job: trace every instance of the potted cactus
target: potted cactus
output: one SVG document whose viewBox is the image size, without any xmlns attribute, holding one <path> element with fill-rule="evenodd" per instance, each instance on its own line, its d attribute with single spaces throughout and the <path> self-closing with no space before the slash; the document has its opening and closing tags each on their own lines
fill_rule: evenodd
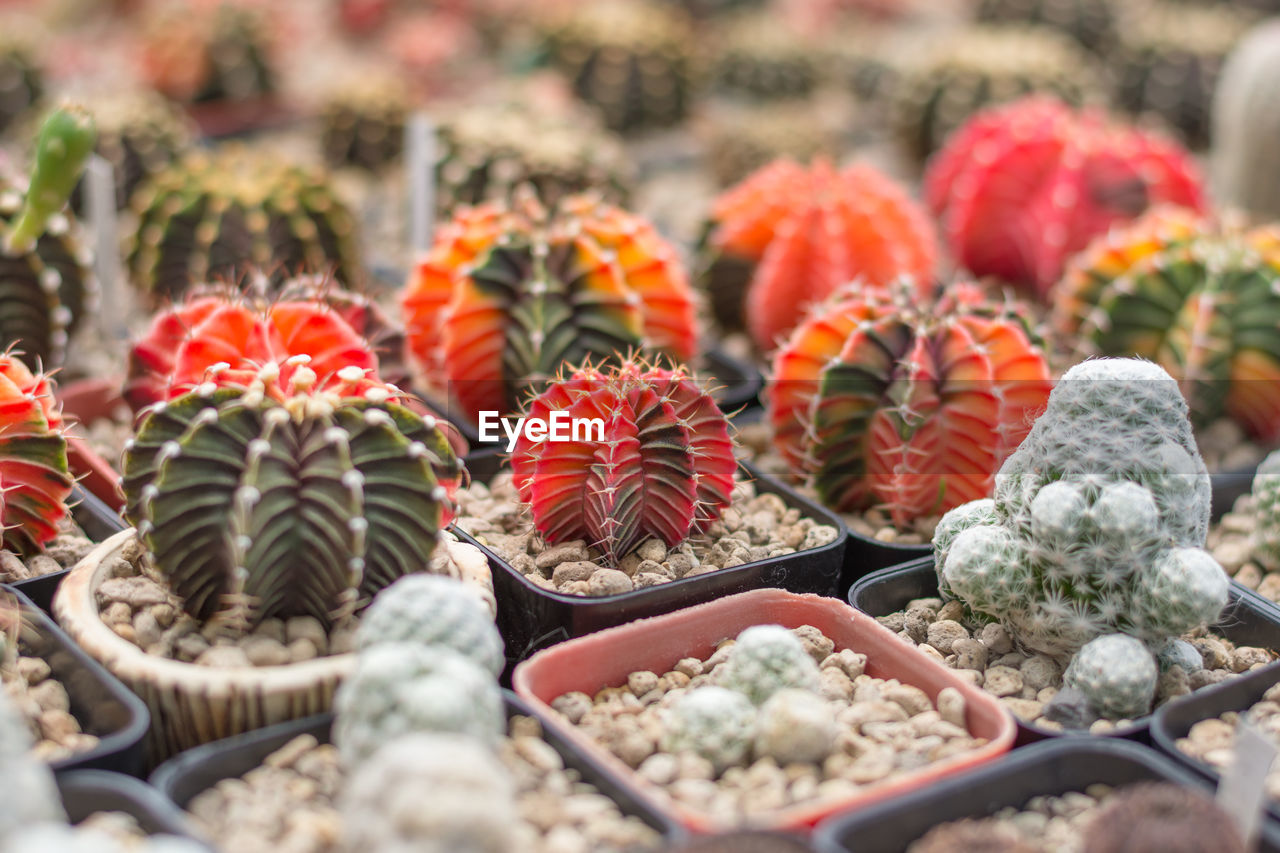
<svg viewBox="0 0 1280 853">
<path fill-rule="evenodd" d="M 1260 176 L 1275 174 L 1277 167 L 1271 130 L 1280 120 L 1280 103 L 1273 96 L 1272 82 L 1280 72 L 1280 22 L 1272 20 L 1259 25 L 1242 38 L 1223 65 L 1213 98 L 1211 168 L 1218 199 L 1227 207 L 1243 210 L 1263 221 L 1280 219 L 1280 192 L 1274 180 L 1261 180 Z"/>
<path fill-rule="evenodd" d="M 126 518 L 137 526 L 99 544 L 65 579 L 53 603 L 58 622 L 91 654 L 140 695 L 154 711 L 148 747 L 153 761 L 198 743 L 327 709 L 334 689 L 351 665 L 350 635 L 372 594 L 406 574 L 424 571 L 453 574 L 493 595 L 482 555 L 442 534 L 461 468 L 438 424 L 403 407 L 395 389 L 352 365 L 322 379 L 297 356 L 264 365 L 256 375 L 217 365 L 196 388 L 145 412 L 124 459 Z"/>
</svg>

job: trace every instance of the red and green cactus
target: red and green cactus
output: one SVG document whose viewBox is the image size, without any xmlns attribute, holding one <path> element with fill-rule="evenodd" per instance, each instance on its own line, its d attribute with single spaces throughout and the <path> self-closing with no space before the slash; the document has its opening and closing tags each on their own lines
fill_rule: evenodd
<svg viewBox="0 0 1280 853">
<path fill-rule="evenodd" d="M 67 515 L 67 503 L 74 481 L 69 471 L 62 417 L 47 376 L 30 371 L 13 350 L 0 354 L 0 521 L 3 525 L 3 547 L 25 554 L 34 552 L 57 535 L 59 522 Z"/>
<path fill-rule="evenodd" d="M 311 368 L 294 362 L 287 378 L 272 364 L 246 384 L 230 371 L 215 373 L 189 393 L 148 409 L 125 453 L 123 482 L 127 516 L 150 551 L 156 568 L 196 619 L 216 618 L 232 628 L 247 629 L 270 617 L 312 616 L 332 626 L 398 578 L 427 568 L 441 529 L 450 520 L 450 500 L 462 468 L 441 428 L 400 404 L 393 390 L 350 365 L 323 389 Z"/>
<path fill-rule="evenodd" d="M 566 197 L 549 210 L 524 193 L 509 206 L 490 204 L 461 210 L 439 232 L 431 251 L 416 268 L 402 294 L 408 355 L 425 384 L 448 382 L 449 390 L 471 418 L 485 410 L 511 412 L 518 408 L 522 391 L 557 375 L 563 366 L 591 359 L 609 359 L 636 348 L 682 361 L 696 353 L 697 331 L 694 296 L 675 250 L 647 221 L 587 195 Z"/>
<path fill-rule="evenodd" d="M 776 354 L 767 395 L 776 446 L 796 476 L 808 479 L 826 505 L 847 512 L 882 507 L 899 526 L 988 495 L 999 464 L 1017 447 L 1050 394 L 1050 373 L 1044 352 L 1017 306 L 985 297 L 976 284 L 953 283 L 933 301 L 921 302 L 911 284 L 899 281 L 886 291 L 850 289 L 815 311 Z"/>
<path fill-rule="evenodd" d="M 648 538 L 657 538 L 671 548 L 715 521 L 730 501 L 737 465 L 726 417 L 703 387 L 685 369 L 652 366 L 629 359 L 621 365 L 580 367 L 554 381 L 530 403 L 524 415 L 552 425 L 559 412 L 567 425 L 578 419 L 603 421 L 603 437 L 583 432 L 567 441 L 534 441 L 522 432 L 511 454 L 513 478 L 522 500 L 529 506 L 537 530 L 551 543 L 582 539 L 599 546 L 614 564 Z"/>
<path fill-rule="evenodd" d="M 871 286 L 883 287 L 902 275 L 913 276 L 926 289 L 931 283 L 936 261 L 936 241 L 931 223 L 905 190 L 869 166 L 857 165 L 838 171 L 821 158 L 808 167 L 783 159 L 759 170 L 716 200 L 704 243 L 701 281 L 708 291 L 717 321 L 727 329 L 741 328 L 743 320 L 759 348 L 768 353 L 802 318 L 809 305 L 820 303 L 852 279 L 859 278 Z"/>
</svg>

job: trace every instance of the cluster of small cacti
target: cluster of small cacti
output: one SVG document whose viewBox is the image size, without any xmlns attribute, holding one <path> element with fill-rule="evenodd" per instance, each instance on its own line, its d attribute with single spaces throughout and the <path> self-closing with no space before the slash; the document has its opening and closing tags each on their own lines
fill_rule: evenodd
<svg viewBox="0 0 1280 853">
<path fill-rule="evenodd" d="M 676 9 L 644 0 L 610 0 L 573 7 L 570 16 L 553 24 L 546 35 L 546 46 L 553 64 L 567 75 L 578 98 L 599 109 L 607 127 L 621 134 L 670 126 L 682 120 L 690 106 L 695 45 L 685 17 Z"/>
<path fill-rule="evenodd" d="M 0 523 L 3 527 L 3 545 L 21 554 L 31 553 L 57 535 L 59 522 L 67 515 L 67 504 L 74 480 L 68 469 L 67 449 L 61 412 L 53 397 L 52 386 L 47 376 L 32 372 L 11 351 L 0 355 Z"/>
<path fill-rule="evenodd" d="M 321 148 L 326 163 L 331 167 L 354 166 L 373 171 L 379 170 L 396 160 L 402 152 L 406 125 L 412 102 L 408 89 L 399 78 L 362 75 L 329 93 L 321 107 Z"/>
<path fill-rule="evenodd" d="M 12 31 L 13 22 L 6 22 L 6 32 L 0 39 L 0 133 L 7 128 L 25 112 L 43 97 L 45 86 L 45 72 L 37 58 L 37 49 L 30 36 Z"/>
<path fill-rule="evenodd" d="M 571 196 L 546 209 L 532 196 L 522 194 L 509 205 L 490 204 L 462 210 L 437 232 L 433 248 L 414 270 L 401 296 L 409 355 L 425 381 L 443 381 L 468 418 L 487 410 L 514 412 L 530 386 L 556 376 L 564 366 L 594 359 L 618 359 L 636 348 L 684 361 L 695 356 L 697 337 L 694 295 L 675 249 L 645 220 L 590 196 Z"/>
<path fill-rule="evenodd" d="M 1222 68 L 1213 100 L 1211 166 L 1216 194 L 1221 204 L 1244 210 L 1264 221 L 1280 219 L 1280 181 L 1263 178 L 1280 173 L 1280 147 L 1274 144 L 1280 133 L 1280 100 L 1274 84 L 1280 77 L 1280 20 L 1260 25 L 1241 40 Z"/>
<path fill-rule="evenodd" d="M 1113 227 L 1132 220 L 1154 205 L 1165 203 L 1200 209 L 1206 205 L 1199 172 L 1189 154 L 1165 136 L 1113 123 L 1099 112 L 1074 110 L 1050 98 L 1034 97 L 981 113 L 965 124 L 935 156 L 925 176 L 925 197 L 957 262 L 976 276 L 994 276 L 1044 297 L 1059 280 L 1068 258 Z"/>
<path fill-rule="evenodd" d="M 153 88 L 175 101 L 190 104 L 252 101 L 272 94 L 278 85 L 269 42 L 270 25 L 266 18 L 266 7 L 225 0 L 211 3 L 166 2 L 160 5 L 145 23 L 141 48 L 142 74 Z"/>
<path fill-rule="evenodd" d="M 213 153 L 195 152 L 144 183 L 131 200 L 139 221 L 126 261 L 133 281 L 156 303 L 179 298 L 190 284 L 218 278 L 236 279 L 251 267 L 260 267 L 277 283 L 300 273 L 330 273 L 343 284 L 355 285 L 358 274 L 354 217 L 329 187 L 326 175 L 264 152 L 227 145 Z"/>
<path fill-rule="evenodd" d="M 522 500 L 530 507 L 535 526 L 550 544 L 581 539 L 601 547 L 613 565 L 651 536 L 673 548 L 694 533 L 706 530 L 729 504 L 737 465 L 727 419 L 705 389 L 683 368 L 652 367 L 629 360 L 617 366 L 581 367 L 552 383 L 528 405 L 525 416 L 553 424 L 554 413 L 565 412 L 571 425 L 576 419 L 600 419 L 604 435 L 570 435 L 568 441 L 534 441 L 522 432 L 510 454 L 513 479 Z"/>
<path fill-rule="evenodd" d="M 1214 222 L 1182 209 L 1156 209 L 1127 227 L 1114 229 L 1073 258 L 1055 292 L 1054 326 L 1063 339 L 1075 341 L 1081 354 L 1135 355 L 1156 361 L 1179 380 L 1198 426 L 1228 416 L 1253 437 L 1268 443 L 1280 438 L 1280 330 L 1280 231 L 1273 227 L 1247 230 L 1229 221 Z"/>
<path fill-rule="evenodd" d="M 461 469 L 447 439 L 434 420 L 417 415 L 397 402 L 396 391 L 353 365 L 342 368 L 322 390 L 304 355 L 279 364 L 268 364 L 247 384 L 239 371 L 209 369 L 209 379 L 186 394 L 148 409 L 125 451 L 123 483 L 126 518 L 136 526 L 157 570 L 195 619 L 216 619 L 232 630 L 249 630 L 265 618 L 309 615 L 330 626 L 342 622 L 382 588 L 428 565 L 442 527 L 449 521 L 451 496 Z"/>
<path fill-rule="evenodd" d="M 633 174 L 618 139 L 592 121 L 591 116 L 569 118 L 542 111 L 523 103 L 475 104 L 446 116 L 439 127 L 440 154 L 436 171 L 440 207 L 449 212 L 459 206 L 512 198 L 517 186 L 531 185 L 545 204 L 553 204 L 564 196 L 587 191 L 598 192 L 606 202 L 625 203 L 632 191 Z"/>
<path fill-rule="evenodd" d="M 1025 436 L 1049 397 L 1051 373 L 1041 342 L 1025 322 L 1026 308 L 986 297 L 978 286 L 960 281 L 947 286 L 935 300 L 925 299 L 907 281 L 898 281 L 883 293 L 853 287 L 813 312 L 776 353 L 767 395 L 775 445 L 795 476 L 806 478 L 826 505 L 847 512 L 876 507 L 885 509 L 897 526 L 989 495 L 995 471 Z"/>
<path fill-rule="evenodd" d="M 1051 394 L 1046 411 L 996 476 L 994 498 L 964 504 L 943 517 L 933 538 L 939 583 L 945 595 L 959 599 L 978 618 L 999 621 L 1025 648 L 1056 655 L 1076 653 L 1067 682 L 1085 693 L 1096 713 L 1132 716 L 1149 710 L 1148 681 L 1154 693 L 1155 652 L 1172 639 L 1217 620 L 1228 599 L 1228 576 L 1203 546 L 1208 532 L 1210 502 L 1209 478 L 1192 436 L 1187 406 L 1174 379 L 1159 366 L 1138 359 L 1100 359 L 1083 362 L 1066 372 Z"/>
<path fill-rule="evenodd" d="M 143 181 L 169 165 L 192 146 L 192 131 L 183 112 L 155 92 L 128 91 L 96 96 L 88 108 L 92 114 L 97 128 L 96 152 L 113 166 L 117 208 L 125 208 L 132 194 Z M 72 207 L 82 212 L 86 208 L 85 189 L 82 183 L 72 196 Z"/>
<path fill-rule="evenodd" d="M 854 165 L 838 171 L 821 158 L 808 167 L 784 160 L 768 165 L 716 199 L 703 241 L 701 279 L 717 321 L 726 329 L 748 328 L 758 348 L 767 353 L 800 322 L 809 306 L 823 301 L 852 280 L 860 279 L 866 287 L 881 287 L 906 274 L 926 287 L 931 285 L 936 259 L 936 241 L 931 223 L 903 188 L 868 165 Z"/>
<path fill-rule="evenodd" d="M 978 21 L 986 23 L 1012 23 L 1050 27 L 1072 37 L 1082 46 L 1096 53 L 1103 54 L 1114 45 L 1120 27 L 1125 22 L 1121 20 L 1121 4 L 1113 0 L 979 0 L 975 9 L 975 16 Z"/>
<path fill-rule="evenodd" d="M 908 66 L 894 88 L 891 118 L 895 133 L 905 151 L 920 163 L 930 156 L 974 113 L 1033 94 L 1051 95 L 1076 106 L 1102 99 L 1103 83 L 1098 79 L 1090 56 L 1065 36 L 1046 29 L 986 26 L 964 30 L 923 51 L 916 62 Z"/>
<path fill-rule="evenodd" d="M 726 24 L 718 33 L 718 43 L 711 61 L 710 75 L 712 84 L 727 93 L 761 99 L 775 99 L 804 96 L 810 93 L 818 83 L 819 69 L 814 49 L 773 14 L 756 14 L 742 17 Z"/>
</svg>

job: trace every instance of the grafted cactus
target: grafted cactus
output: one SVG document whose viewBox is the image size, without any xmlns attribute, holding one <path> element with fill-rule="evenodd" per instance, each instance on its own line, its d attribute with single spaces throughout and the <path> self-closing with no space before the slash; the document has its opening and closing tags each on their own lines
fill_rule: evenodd
<svg viewBox="0 0 1280 853">
<path fill-rule="evenodd" d="M 157 569 L 196 619 L 218 618 L 232 627 L 250 628 L 264 618 L 308 615 L 333 625 L 398 578 L 427 568 L 441 528 L 449 519 L 449 498 L 461 469 L 442 430 L 398 403 L 393 390 L 354 367 L 343 368 L 323 390 L 300 356 L 280 368 L 269 364 L 247 387 L 234 377 L 220 388 L 218 370 L 190 393 L 150 408 L 125 452 L 123 485 L 127 500 L 126 514 L 149 549 Z"/>
<path fill-rule="evenodd" d="M 1078 364 L 1066 373 L 1051 393 L 1047 410 L 996 476 L 994 500 L 961 506 L 944 516 L 934 539 L 940 586 L 977 614 L 1003 623 L 1025 647 L 1051 654 L 1071 653 L 1101 634 L 1124 633 L 1145 641 L 1154 648 L 1199 626 L 1214 622 L 1227 601 L 1227 574 L 1204 549 L 1210 514 L 1210 481 L 1193 439 L 1186 405 L 1174 380 L 1158 366 L 1138 359 L 1098 359 Z"/>
<path fill-rule="evenodd" d="M 58 535 L 58 523 L 67 515 L 67 503 L 74 481 L 68 469 L 66 442 L 60 410 L 54 399 L 51 383 L 45 375 L 31 372 L 13 351 L 0 355 L 0 523 L 4 527 L 3 542 L 5 547 L 27 555 Z"/>
<path fill-rule="evenodd" d="M 409 354 L 426 380 L 448 380 L 453 395 L 471 417 L 484 410 L 514 412 L 528 387 L 556 376 L 563 365 L 616 357 L 638 347 L 684 360 L 695 355 L 697 332 L 693 293 L 674 249 L 647 221 L 588 196 L 572 196 L 548 210 L 527 193 L 508 206 L 488 205 L 462 210 L 438 233 L 432 250 L 416 269 L 402 295 Z"/>
<path fill-rule="evenodd" d="M 603 435 L 581 434 L 568 441 L 534 441 L 521 432 L 511 455 L 513 478 L 522 500 L 529 505 L 535 525 L 549 543 L 582 539 L 600 545 L 614 564 L 649 537 L 658 538 L 671 548 L 715 521 L 729 503 L 737 465 L 726 417 L 704 389 L 685 370 L 651 367 L 632 361 L 606 368 L 583 367 L 554 382 L 530 403 L 525 416 L 553 424 L 557 413 L 565 413 L 569 425 L 576 419 L 603 421 Z"/>
<path fill-rule="evenodd" d="M 920 301 L 908 282 L 899 281 L 882 293 L 852 287 L 817 309 L 776 353 L 767 396 L 775 444 L 795 475 L 809 480 L 825 504 L 847 513 L 880 505 L 900 525 L 987 496 L 1000 464 L 1025 437 L 1033 417 L 1043 409 L 1050 390 L 1050 371 L 1044 351 L 1016 304 L 992 301 L 971 283 L 952 283 L 934 302 Z"/>
</svg>

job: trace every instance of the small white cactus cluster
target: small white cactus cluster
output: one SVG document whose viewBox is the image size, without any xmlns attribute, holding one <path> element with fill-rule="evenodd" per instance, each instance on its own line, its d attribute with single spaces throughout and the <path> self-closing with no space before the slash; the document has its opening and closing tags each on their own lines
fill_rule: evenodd
<svg viewBox="0 0 1280 853">
<path fill-rule="evenodd" d="M 1268 571 L 1280 570 L 1280 450 L 1271 454 L 1259 465 L 1252 483 L 1252 496 L 1254 500 L 1256 522 L 1253 545 L 1253 558 Z"/>
<path fill-rule="evenodd" d="M 750 760 L 771 757 L 781 766 L 794 763 L 820 763 L 833 751 L 837 734 L 834 710 L 819 693 L 819 667 L 793 632 L 779 625 L 759 625 L 741 631 L 726 660 L 714 670 L 716 683 L 692 688 L 667 710 L 662 748 L 670 754 L 688 750 L 709 760 L 718 775 L 731 767 L 746 765 Z"/>
<path fill-rule="evenodd" d="M 1068 671 L 1067 684 L 1075 683 L 1098 712 L 1126 716 L 1149 712 L 1158 672 L 1151 651 L 1200 626 L 1216 622 L 1228 599 L 1228 575 L 1204 548 L 1210 517 L 1210 479 L 1193 439 L 1187 408 L 1176 381 L 1159 366 L 1139 359 L 1095 359 L 1069 369 L 1052 393 L 1045 412 L 996 476 L 994 497 L 960 506 L 943 517 L 934 535 L 935 557 L 941 592 L 962 601 L 977 618 L 998 621 L 1027 649 L 1062 657 L 1080 652 Z"/>
<path fill-rule="evenodd" d="M 348 773 L 340 803 L 343 820 L 343 850 L 362 853 L 372 850 L 457 851 L 464 853 L 499 853 L 510 849 L 518 819 L 514 783 L 493 749 L 507 729 L 498 677 L 505 663 L 503 645 L 486 602 L 476 590 L 456 579 L 416 573 L 402 578 L 379 593 L 363 615 L 356 637 L 357 664 L 336 695 L 333 737 Z"/>
</svg>

